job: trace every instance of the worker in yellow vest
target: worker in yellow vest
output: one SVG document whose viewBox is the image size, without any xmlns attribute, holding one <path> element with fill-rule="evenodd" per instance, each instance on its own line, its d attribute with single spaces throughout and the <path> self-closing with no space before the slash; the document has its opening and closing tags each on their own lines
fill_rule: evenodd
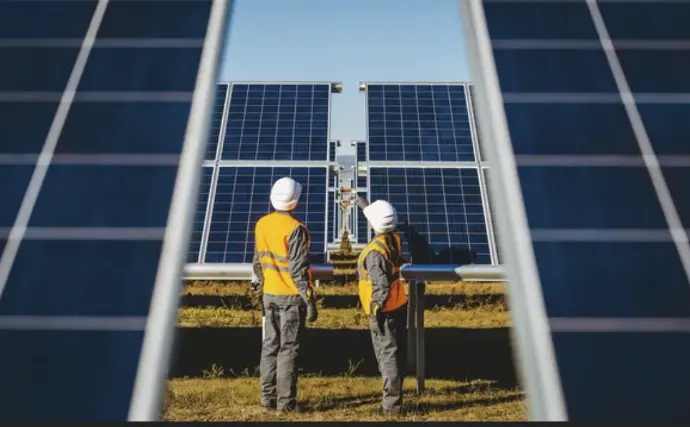
<svg viewBox="0 0 690 427">
<path fill-rule="evenodd" d="M 313 291 L 309 257 L 310 233 L 307 227 L 292 215 L 292 211 L 297 207 L 302 190 L 301 184 L 288 177 L 284 177 L 276 181 L 271 189 L 270 200 L 275 211 L 262 217 L 255 226 L 255 252 L 253 262 L 253 285 L 262 291 L 263 324 L 262 329 L 262 347 L 260 364 L 261 406 L 267 409 L 276 409 L 280 411 L 292 411 L 300 409 L 297 404 L 297 361 L 300 343 L 300 336 L 306 321 L 316 322 L 317 314 Z"/>
<path fill-rule="evenodd" d="M 366 200 L 360 199 L 358 203 L 363 209 L 364 214 L 376 234 L 360 255 L 358 261 L 359 295 L 363 310 L 368 317 L 374 351 L 383 380 L 383 398 L 380 410 L 386 413 L 398 413 L 402 411 L 402 390 L 405 366 L 407 297 L 399 274 L 402 263 L 400 236 L 395 232 L 397 224 L 397 213 L 393 206 L 385 200 L 379 200 L 367 205 Z"/>
</svg>

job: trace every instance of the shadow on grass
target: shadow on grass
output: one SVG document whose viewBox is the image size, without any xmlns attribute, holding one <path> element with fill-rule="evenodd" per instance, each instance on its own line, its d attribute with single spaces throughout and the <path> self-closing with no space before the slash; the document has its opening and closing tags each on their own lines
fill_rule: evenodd
<svg viewBox="0 0 690 427">
<path fill-rule="evenodd" d="M 461 295 L 425 295 L 425 306 L 429 308 L 437 306 L 443 308 L 453 308 L 459 305 L 465 308 L 472 308 L 488 304 L 492 305 L 505 303 L 505 296 L 502 294 L 489 294 Z M 180 307 L 226 307 L 236 309 L 250 309 L 252 306 L 249 297 L 242 296 L 187 295 L 181 297 Z M 358 307 L 359 301 L 359 297 L 355 295 L 326 295 L 319 298 L 324 308 L 354 308 Z"/>
<path fill-rule="evenodd" d="M 303 402 L 306 409 L 313 412 L 322 411 L 347 407 L 354 407 L 377 403 L 381 400 L 382 395 L 381 391 L 376 393 L 357 394 L 346 396 L 338 396 L 330 398 L 316 399 L 308 399 Z"/>
<path fill-rule="evenodd" d="M 517 383 L 513 361 L 508 328 L 473 329 L 453 328 L 427 328 L 426 333 L 426 378 L 465 380 L 482 379 L 496 381 L 500 387 L 515 387 Z M 226 375 L 245 371 L 254 372 L 259 363 L 261 335 L 261 328 L 178 328 L 176 349 L 170 377 L 199 377 L 214 364 L 222 366 Z M 351 366 L 360 363 L 353 375 L 379 376 L 368 330 L 358 330 L 306 329 L 304 333 L 300 353 L 300 364 L 303 374 L 340 375 L 348 372 Z"/>
<path fill-rule="evenodd" d="M 494 398 L 482 398 L 471 400 L 459 400 L 440 403 L 427 403 L 415 405 L 409 409 L 414 411 L 426 413 L 431 412 L 438 412 L 469 408 L 492 406 L 497 404 L 513 402 L 521 400 L 521 395 L 517 394 L 510 396 L 505 396 Z"/>
</svg>

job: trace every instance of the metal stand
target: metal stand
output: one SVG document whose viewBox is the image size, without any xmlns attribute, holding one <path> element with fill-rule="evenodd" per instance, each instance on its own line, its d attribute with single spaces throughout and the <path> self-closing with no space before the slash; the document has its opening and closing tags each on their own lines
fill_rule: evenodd
<svg viewBox="0 0 690 427">
<path fill-rule="evenodd" d="M 407 367 L 410 373 L 414 372 L 416 376 L 417 382 L 416 392 L 420 395 L 424 390 L 425 374 L 425 343 L 424 312 L 425 306 L 424 302 L 425 282 L 409 282 L 408 304 L 407 331 L 408 336 L 407 357 Z"/>
</svg>

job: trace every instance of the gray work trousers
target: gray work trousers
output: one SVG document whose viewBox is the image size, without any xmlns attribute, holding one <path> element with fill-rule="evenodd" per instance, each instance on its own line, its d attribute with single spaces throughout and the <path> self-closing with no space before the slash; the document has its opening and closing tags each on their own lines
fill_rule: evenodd
<svg viewBox="0 0 690 427">
<path fill-rule="evenodd" d="M 296 408 L 297 386 L 297 361 L 300 343 L 299 339 L 306 321 L 306 305 L 280 305 L 273 303 L 265 304 L 264 312 L 262 346 L 260 365 L 261 405 L 265 407 L 276 408 L 280 410 L 290 410 Z"/>
<path fill-rule="evenodd" d="M 390 312 L 379 313 L 378 317 L 370 316 L 369 321 L 372 323 L 370 327 L 373 346 L 380 372 L 383 378 L 383 397 L 381 406 L 384 411 L 402 411 L 403 393 L 403 380 L 405 375 L 407 338 L 406 325 L 407 305 Z"/>
</svg>

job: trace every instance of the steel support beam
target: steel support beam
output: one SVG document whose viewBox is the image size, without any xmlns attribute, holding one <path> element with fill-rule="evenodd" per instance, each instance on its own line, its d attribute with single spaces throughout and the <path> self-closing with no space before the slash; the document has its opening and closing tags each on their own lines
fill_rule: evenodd
<svg viewBox="0 0 690 427">
<path fill-rule="evenodd" d="M 446 265 L 429 265 L 407 264 L 401 267 L 401 277 L 407 281 L 422 281 L 426 282 L 443 281 L 505 281 L 502 265 L 468 265 L 464 266 Z M 184 280 L 223 280 L 250 281 L 252 276 L 252 268 L 250 263 L 206 263 L 204 264 L 189 264 L 185 265 Z M 311 269 L 314 280 L 332 280 L 334 276 L 333 266 L 328 264 L 312 264 Z"/>
</svg>

